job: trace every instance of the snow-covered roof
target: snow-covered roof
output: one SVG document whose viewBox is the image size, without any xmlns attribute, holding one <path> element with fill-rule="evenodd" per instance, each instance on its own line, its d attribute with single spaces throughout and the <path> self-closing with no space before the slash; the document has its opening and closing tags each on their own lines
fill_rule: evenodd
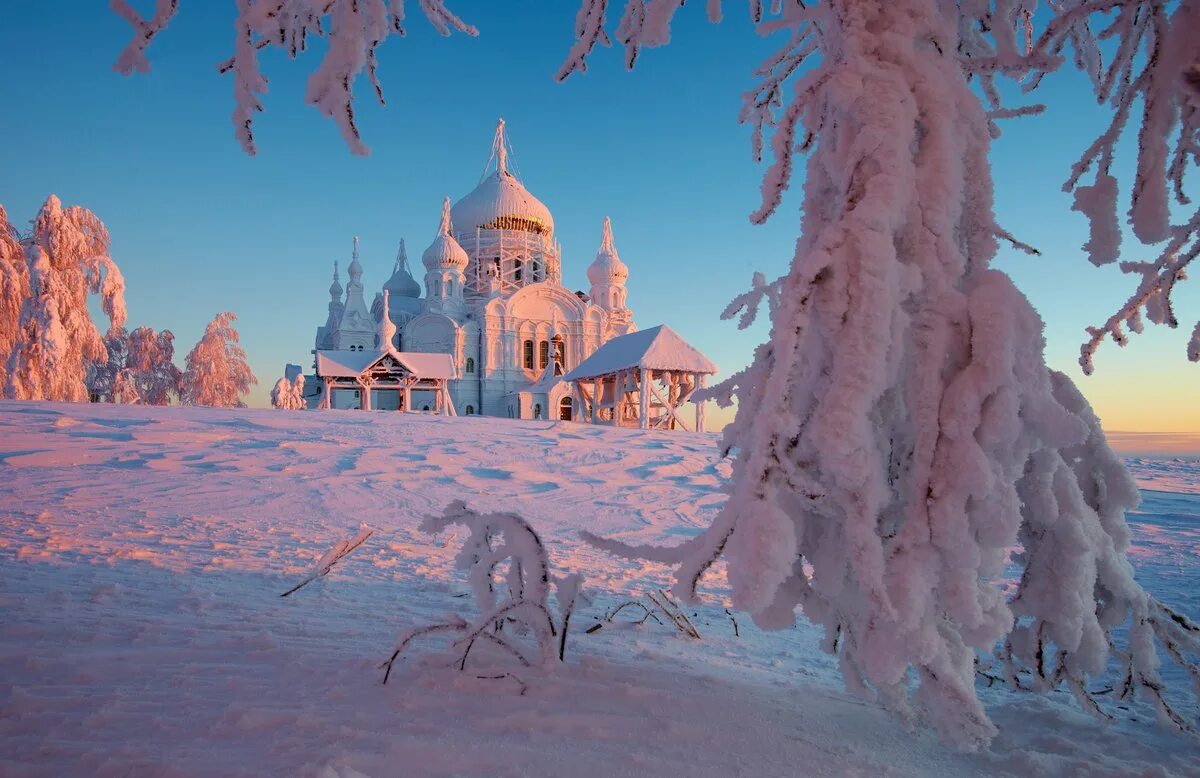
<svg viewBox="0 0 1200 778">
<path fill-rule="evenodd" d="M 386 354 L 376 351 L 317 350 L 317 372 L 319 376 L 338 377 L 354 377 L 359 375 Z M 422 378 L 455 378 L 456 374 L 451 356 L 447 354 L 389 351 L 391 355 L 398 359 L 403 366 L 415 375 Z"/>
<path fill-rule="evenodd" d="M 457 234 L 465 236 L 474 235 L 476 228 L 505 229 L 548 234 L 553 232 L 554 222 L 548 208 L 528 191 L 520 181 L 508 170 L 506 141 L 504 133 L 504 121 L 499 121 L 493 147 L 496 170 L 485 177 L 475 189 L 456 203 L 451 210 L 451 217 Z"/>
<path fill-rule="evenodd" d="M 575 380 L 596 377 L 635 367 L 657 370 L 677 370 L 707 374 L 717 373 L 717 367 L 695 348 L 690 345 L 666 325 L 660 325 L 652 328 L 638 331 L 610 340 L 566 375 L 563 380 Z"/>
</svg>

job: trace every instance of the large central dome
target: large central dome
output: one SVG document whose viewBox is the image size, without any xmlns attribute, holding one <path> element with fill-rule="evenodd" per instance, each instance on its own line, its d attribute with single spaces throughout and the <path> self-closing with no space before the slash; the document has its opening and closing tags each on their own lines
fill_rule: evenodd
<svg viewBox="0 0 1200 778">
<path fill-rule="evenodd" d="M 548 208 L 528 191 L 524 186 L 507 168 L 507 149 L 504 134 L 504 123 L 502 119 L 497 128 L 493 149 L 496 167 L 474 190 L 453 205 L 450 216 L 457 234 L 468 237 L 476 228 L 513 230 L 549 235 L 553 233 L 554 225 L 552 216 Z"/>
</svg>

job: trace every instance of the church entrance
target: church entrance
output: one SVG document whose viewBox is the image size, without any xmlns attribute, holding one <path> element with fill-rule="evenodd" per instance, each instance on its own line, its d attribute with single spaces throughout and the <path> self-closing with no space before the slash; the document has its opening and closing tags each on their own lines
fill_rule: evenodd
<svg viewBox="0 0 1200 778">
<path fill-rule="evenodd" d="M 572 421 L 573 411 L 573 404 L 571 396 L 565 396 L 560 400 L 559 407 L 559 419 L 563 421 Z"/>
</svg>

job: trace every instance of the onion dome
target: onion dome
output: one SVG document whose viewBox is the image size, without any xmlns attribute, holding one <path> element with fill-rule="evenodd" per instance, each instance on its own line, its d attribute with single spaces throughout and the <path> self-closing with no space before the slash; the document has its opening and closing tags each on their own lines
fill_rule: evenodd
<svg viewBox="0 0 1200 778">
<path fill-rule="evenodd" d="M 329 288 L 329 292 L 332 302 L 340 304 L 344 291 L 339 281 L 338 263 L 335 259 L 334 264 L 333 280 Z"/>
<path fill-rule="evenodd" d="M 625 284 L 629 274 L 628 267 L 620 260 L 614 244 L 610 218 L 605 217 L 603 225 L 602 242 L 596 257 L 587 270 L 588 279 L 593 286 L 608 284 Z"/>
<path fill-rule="evenodd" d="M 423 254 L 422 261 L 428 271 L 456 268 L 461 271 L 466 268 L 469 261 L 467 254 L 451 234 L 451 210 L 448 196 L 444 202 L 442 216 L 437 236 Z"/>
<path fill-rule="evenodd" d="M 503 118 L 498 123 L 493 148 L 493 156 L 496 161 L 496 170 L 485 177 L 476 188 L 453 206 L 452 217 L 461 234 L 472 234 L 476 228 L 514 230 L 548 235 L 553 233 L 554 223 L 549 209 L 528 191 L 520 181 L 507 169 L 507 149 Z"/>
<path fill-rule="evenodd" d="M 421 297 L 421 287 L 413 277 L 408 267 L 408 263 L 405 242 L 401 239 L 393 273 L 383 286 L 384 292 L 389 292 L 396 297 L 417 298 Z"/>
</svg>

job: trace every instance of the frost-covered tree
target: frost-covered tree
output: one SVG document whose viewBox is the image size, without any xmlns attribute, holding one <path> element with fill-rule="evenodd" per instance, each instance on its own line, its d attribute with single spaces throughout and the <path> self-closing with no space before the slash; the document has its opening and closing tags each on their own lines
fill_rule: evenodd
<svg viewBox="0 0 1200 778">
<path fill-rule="evenodd" d="M 172 396 L 181 398 L 183 389 L 183 374 L 174 363 L 174 334 L 169 330 L 156 331 L 149 327 L 141 326 L 129 333 L 127 344 L 127 368 L 131 375 L 142 403 L 153 405 L 168 405 Z"/>
<path fill-rule="evenodd" d="M 129 333 L 123 328 L 113 328 L 104 337 L 105 355 L 103 360 L 89 363 L 86 381 L 90 399 L 95 402 L 117 402 L 114 393 L 119 375 L 126 372 L 128 360 L 128 345 Z"/>
<path fill-rule="evenodd" d="M 846 682 L 908 719 L 923 713 L 955 744 L 982 747 L 996 732 L 975 691 L 976 661 L 997 646 L 1014 689 L 1070 688 L 1088 710 L 1107 716 L 1085 685 L 1116 659 L 1123 665 L 1123 695 L 1146 694 L 1174 726 L 1189 726 L 1164 698 L 1157 646 L 1195 675 L 1200 627 L 1152 599 L 1133 579 L 1124 513 L 1138 502 L 1136 486 L 1107 444 L 1091 409 L 1067 377 L 1046 367 L 1041 319 L 1005 274 L 990 267 L 1000 238 L 1021 247 L 994 219 L 988 150 L 999 120 L 1041 109 L 1003 107 L 996 79 L 1011 76 L 1028 93 L 1070 53 L 1114 110 L 1113 126 L 1088 150 L 1071 175 L 1070 188 L 1092 164 L 1101 176 L 1076 202 L 1093 219 L 1093 258 L 1115 257 L 1115 184 L 1108 181 L 1114 144 L 1135 98 L 1145 102 L 1131 212 L 1136 236 L 1145 241 L 1169 239 L 1168 255 L 1143 274 L 1147 299 L 1165 311 L 1172 280 L 1196 252 L 1197 217 L 1174 229 L 1168 224 L 1168 183 L 1182 203 L 1184 170 L 1195 161 L 1198 112 L 1188 78 L 1200 56 L 1200 2 L 1065 1 L 1038 8 L 1033 1 L 834 0 L 819 4 L 752 4 L 761 31 L 783 36 L 781 50 L 764 64 L 741 117 L 755 127 L 756 154 L 769 130 L 773 157 L 756 222 L 773 213 L 791 179 L 795 153 L 808 153 L 801 236 L 788 274 L 769 284 L 761 277 L 725 311 L 748 324 L 765 298 L 773 329 L 750 365 L 714 393 L 739 411 L 723 437 L 726 450 L 738 450 L 730 499 L 710 530 L 673 551 L 603 546 L 678 563 L 677 592 L 694 597 L 698 580 L 718 557 L 726 558 L 734 602 L 767 628 L 789 626 L 797 609 L 826 628 L 826 648 L 838 655 Z M 666 43 L 677 3 L 629 1 L 617 33 L 632 62 L 641 48 Z M 561 75 L 580 67 L 595 42 L 604 40 L 604 0 L 585 0 L 577 22 L 578 43 Z M 1014 597 L 1004 597 L 997 583 L 1010 559 L 1022 569 Z"/>
<path fill-rule="evenodd" d="M 158 334 L 151 328 L 143 326 L 127 333 L 124 329 L 111 330 L 104 338 L 107 354 L 105 361 L 91 364 L 87 383 L 93 400 L 101 402 L 130 402 L 118 398 L 118 393 L 125 398 L 136 397 L 139 403 L 154 405 L 168 405 L 172 395 L 180 396 L 183 373 L 173 363 L 173 334 L 167 329 Z"/>
<path fill-rule="evenodd" d="M 292 379 L 285 375 L 279 378 L 271 391 L 271 397 L 272 407 L 284 410 L 303 410 L 306 406 L 303 395 L 304 381 L 302 374 Z"/>
<path fill-rule="evenodd" d="M 86 401 L 89 395 L 85 381 L 89 364 L 106 361 L 105 343 L 86 306 L 90 294 L 100 294 L 102 311 L 107 315 L 111 329 L 120 329 L 125 323 L 124 279 L 109 253 L 110 239 L 104 224 L 91 212 L 78 206 L 64 208 L 56 195 L 49 196 L 34 222 L 33 232 L 24 244 L 29 277 L 29 293 L 21 307 L 16 335 L 8 360 L 4 396 L 11 399 L 74 401 Z"/>
<path fill-rule="evenodd" d="M 239 344 L 240 338 L 233 324 L 237 317 L 231 312 L 221 312 L 209 323 L 202 337 L 186 358 L 186 369 L 182 381 L 183 387 L 182 400 L 184 404 L 220 407 L 245 407 L 243 397 L 257 381 L 246 362 L 246 356 Z"/>
<path fill-rule="evenodd" d="M 28 268 L 16 228 L 9 222 L 5 209 L 0 204 L 0 390 L 6 385 L 6 366 L 16 340 L 21 310 L 29 294 Z"/>
<path fill-rule="evenodd" d="M 797 610 L 826 628 L 826 648 L 839 656 L 847 683 L 907 718 L 924 713 L 952 741 L 970 748 L 988 743 L 995 731 L 975 692 L 976 661 L 996 648 L 1013 688 L 1040 690 L 1066 685 L 1090 711 L 1107 716 L 1085 685 L 1114 659 L 1123 667 L 1117 696 L 1146 695 L 1169 723 L 1188 727 L 1163 694 L 1158 650 L 1199 678 L 1200 626 L 1152 599 L 1133 579 L 1124 514 L 1138 500 L 1135 485 L 1107 444 L 1093 413 L 1069 379 L 1045 366 L 1041 319 L 1005 274 L 991 267 L 999 239 L 1031 251 L 995 222 L 988 152 L 1000 121 L 1041 112 L 1041 105 L 1004 105 L 999 80 L 1009 78 L 1027 95 L 1067 61 L 1084 72 L 1113 117 L 1072 168 L 1066 186 L 1092 225 L 1087 248 L 1097 265 L 1118 259 L 1116 148 L 1138 105 L 1136 174 L 1127 198 L 1134 237 L 1155 249 L 1156 260 L 1120 264 L 1140 281 L 1128 304 L 1090 334 L 1080 357 L 1086 371 L 1100 342 L 1140 328 L 1142 319 L 1176 325 L 1170 295 L 1200 251 L 1200 211 L 1191 210 L 1184 179 L 1200 158 L 1200 0 L 748 0 L 758 32 L 779 37 L 780 49 L 760 66 L 740 119 L 752 125 L 755 155 L 772 150 L 756 223 L 776 212 L 799 154 L 807 154 L 800 238 L 787 274 L 771 283 L 762 276 L 726 310 L 747 325 L 765 300 L 773 326 L 753 362 L 715 394 L 739 408 L 724 445 L 737 456 L 729 501 L 710 530 L 677 550 L 610 548 L 679 564 L 678 593 L 689 597 L 716 558 L 725 557 L 735 602 L 766 627 L 788 626 Z M 596 45 L 621 44 L 631 67 L 643 49 L 666 44 L 682 0 L 581 0 L 572 49 L 558 77 L 581 71 Z M 379 40 L 361 14 L 381 12 L 383 1 L 335 0 L 314 10 L 340 23 L 339 61 L 371 63 Z M 259 30 L 243 23 L 253 9 L 293 7 L 289 2 L 240 3 L 238 55 L 244 61 L 260 45 L 286 44 L 290 22 Z M 146 43 L 175 10 L 163 1 L 155 18 L 142 24 L 125 56 L 142 57 Z M 1014 596 L 1005 598 L 996 583 L 1015 546 L 1021 577 Z M 338 121 L 348 126 L 352 69 L 344 69 Z M 247 115 L 259 105 L 242 91 L 239 105 Z M 614 7 L 621 13 L 612 38 L 605 26 Z M 709 17 L 721 17 L 721 0 L 707 0 Z M 1200 361 L 1200 325 L 1188 355 Z M 1185 217 L 1172 223 L 1172 198 Z"/>
</svg>

